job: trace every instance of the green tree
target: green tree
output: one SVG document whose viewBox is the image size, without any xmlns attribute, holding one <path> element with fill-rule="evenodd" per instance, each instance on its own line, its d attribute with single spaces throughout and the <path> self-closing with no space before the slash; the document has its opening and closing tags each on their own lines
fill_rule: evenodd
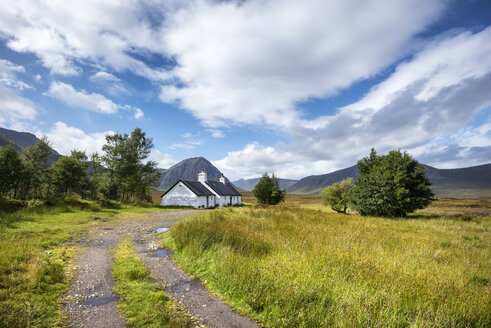
<svg viewBox="0 0 491 328">
<path fill-rule="evenodd" d="M 0 196 L 1 196 L 12 192 L 15 199 L 17 188 L 21 180 L 23 169 L 23 165 L 20 157 L 18 153 L 14 148 L 12 142 L 8 145 L 0 148 Z"/>
<path fill-rule="evenodd" d="M 103 168 L 100 155 L 96 152 L 90 155 L 90 166 L 88 172 L 88 197 L 91 199 L 99 199 L 99 193 L 101 190 L 103 178 Z"/>
<path fill-rule="evenodd" d="M 419 165 L 417 161 L 408 154 L 399 150 L 390 151 L 387 155 L 378 156 L 373 148 L 370 155 L 358 162 L 358 168 L 361 176 L 355 183 L 352 192 L 351 202 L 354 208 L 362 215 L 390 217 L 404 217 L 409 213 L 425 207 L 430 203 L 434 196 L 430 188 L 430 182 L 425 176 L 425 168 Z"/>
<path fill-rule="evenodd" d="M 253 189 L 253 193 L 257 200 L 258 204 L 266 204 L 275 205 L 283 201 L 285 197 L 285 191 L 280 189 L 279 184 L 279 179 L 273 174 L 271 178 L 266 172 Z"/>
<path fill-rule="evenodd" d="M 353 185 L 352 178 L 348 178 L 337 183 L 330 185 L 320 192 L 320 197 L 322 198 L 324 205 L 329 206 L 334 210 L 341 213 L 346 213 L 350 199 Z"/>
<path fill-rule="evenodd" d="M 50 180 L 49 175 L 49 159 L 52 154 L 52 150 L 46 137 L 44 137 L 34 145 L 23 149 L 21 156 L 24 168 L 21 180 L 21 198 L 24 198 L 28 195 L 35 197 L 43 198 L 49 191 L 49 184 Z"/>
<path fill-rule="evenodd" d="M 104 185 L 102 190 L 106 198 L 110 198 L 129 199 L 134 198 L 142 200 L 148 199 L 150 195 L 150 188 L 159 180 L 161 175 L 156 166 L 156 163 L 151 161 L 145 164 L 143 162 L 149 155 L 153 146 L 152 138 L 146 138 L 145 134 L 141 129 L 137 128 L 130 135 L 124 134 L 106 135 L 106 143 L 103 147 L 104 155 L 103 160 L 106 165 L 108 172 L 107 176 L 104 180 Z"/>
<path fill-rule="evenodd" d="M 70 156 L 61 157 L 53 166 L 51 172 L 52 182 L 56 193 L 70 194 L 74 191 L 84 195 L 84 185 L 86 178 L 87 162 L 87 157 L 84 152 L 73 150 Z"/>
</svg>

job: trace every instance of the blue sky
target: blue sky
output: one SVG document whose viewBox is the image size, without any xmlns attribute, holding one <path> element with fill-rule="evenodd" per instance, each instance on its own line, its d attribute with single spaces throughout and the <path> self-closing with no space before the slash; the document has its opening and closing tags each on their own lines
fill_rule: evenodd
<svg viewBox="0 0 491 328">
<path fill-rule="evenodd" d="M 420 161 L 443 169 L 491 163 L 491 1 L 414 0 L 368 1 L 287 0 L 211 1 L 198 0 L 168 1 L 87 1 L 83 2 L 7 0 L 0 14 L 0 126 L 47 136 L 59 153 L 68 154 L 72 149 L 99 152 L 107 133 L 129 133 L 136 127 L 142 128 L 156 145 L 150 158 L 166 168 L 188 157 L 203 156 L 211 161 L 231 179 L 256 177 L 268 170 L 283 178 L 300 178 L 308 175 L 326 173 L 352 165 L 374 147 L 381 153 L 394 149 L 406 150 Z"/>
</svg>

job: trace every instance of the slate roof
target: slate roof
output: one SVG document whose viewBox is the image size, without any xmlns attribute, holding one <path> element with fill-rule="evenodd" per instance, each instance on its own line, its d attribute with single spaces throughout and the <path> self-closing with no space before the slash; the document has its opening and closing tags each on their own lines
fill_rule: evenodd
<svg viewBox="0 0 491 328">
<path fill-rule="evenodd" d="M 241 196 L 241 194 L 234 188 L 232 184 L 229 183 L 225 184 L 221 183 L 223 182 L 214 181 L 208 180 L 210 181 L 206 181 L 206 184 L 212 188 L 218 195 L 225 196 Z"/>
<path fill-rule="evenodd" d="M 209 189 L 204 186 L 201 182 L 195 181 L 181 180 L 179 180 L 160 197 L 162 197 L 175 187 L 179 182 L 181 182 L 185 185 L 194 193 L 198 196 L 210 196 L 214 195 Z"/>
</svg>

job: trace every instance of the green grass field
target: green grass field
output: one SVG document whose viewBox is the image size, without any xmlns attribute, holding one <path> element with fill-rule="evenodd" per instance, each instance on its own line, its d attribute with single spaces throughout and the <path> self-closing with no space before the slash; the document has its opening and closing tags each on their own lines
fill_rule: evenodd
<svg viewBox="0 0 491 328">
<path fill-rule="evenodd" d="M 179 222 L 163 237 L 165 243 L 173 249 L 176 261 L 189 272 L 195 275 L 239 310 L 271 327 L 491 327 L 491 200 L 441 200 L 405 219 L 390 219 L 337 214 L 320 205 L 320 200 L 311 197 L 302 202 L 303 196 L 288 195 L 286 205 L 266 208 L 252 206 L 217 210 Z"/>
<path fill-rule="evenodd" d="M 128 216 L 135 217 L 149 213 L 163 210 L 149 205 L 131 206 L 117 203 L 100 205 L 92 202 L 71 201 L 57 206 L 50 207 L 26 208 L 10 213 L 0 212 L 0 327 L 53 327 L 62 326 L 62 315 L 60 307 L 60 297 L 66 292 L 70 275 L 70 263 L 77 249 L 78 241 L 83 238 L 91 226 L 100 224 L 100 220 L 94 220 L 94 218 L 104 218 L 110 220 L 122 220 Z"/>
</svg>

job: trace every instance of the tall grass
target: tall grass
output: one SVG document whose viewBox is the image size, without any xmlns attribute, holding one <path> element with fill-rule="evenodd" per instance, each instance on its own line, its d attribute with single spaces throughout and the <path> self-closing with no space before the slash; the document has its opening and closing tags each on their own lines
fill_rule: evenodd
<svg viewBox="0 0 491 328">
<path fill-rule="evenodd" d="M 188 271 L 196 275 L 241 311 L 263 322 L 270 327 L 359 327 L 366 326 L 389 327 L 491 327 L 491 233 L 491 216 L 485 213 L 469 215 L 470 221 L 455 213 L 456 208 L 434 207 L 427 212 L 417 213 L 413 218 L 401 220 L 352 216 L 305 208 L 283 206 L 264 208 L 224 209 L 184 220 L 173 226 L 165 241 L 174 251 L 176 260 Z"/>
<path fill-rule="evenodd" d="M 69 201 L 49 206 L 43 206 L 32 208 L 21 208 L 10 213 L 0 212 L 0 327 L 54 327 L 63 326 L 60 305 L 60 297 L 67 291 L 69 275 L 68 271 L 70 261 L 75 253 L 79 239 L 83 238 L 89 227 L 100 223 L 94 217 L 101 217 L 113 220 L 129 214 L 133 217 L 150 212 L 161 211 L 161 209 L 144 207 L 127 206 L 123 204 L 105 204 L 89 202 L 73 202 Z"/>
</svg>

